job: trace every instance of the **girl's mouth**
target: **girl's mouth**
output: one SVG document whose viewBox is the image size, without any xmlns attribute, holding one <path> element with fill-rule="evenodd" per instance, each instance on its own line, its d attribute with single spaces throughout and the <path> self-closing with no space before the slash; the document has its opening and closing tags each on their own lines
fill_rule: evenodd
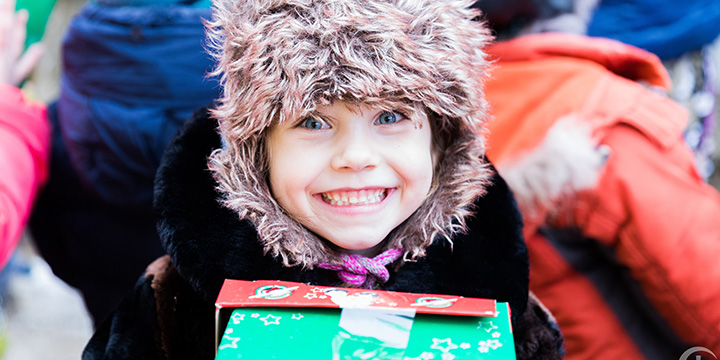
<svg viewBox="0 0 720 360">
<path fill-rule="evenodd" d="M 382 189 L 351 191 L 334 191 L 321 193 L 322 200 L 326 203 L 335 206 L 352 206 L 367 205 L 382 202 L 387 197 L 388 191 L 387 187 Z"/>
</svg>

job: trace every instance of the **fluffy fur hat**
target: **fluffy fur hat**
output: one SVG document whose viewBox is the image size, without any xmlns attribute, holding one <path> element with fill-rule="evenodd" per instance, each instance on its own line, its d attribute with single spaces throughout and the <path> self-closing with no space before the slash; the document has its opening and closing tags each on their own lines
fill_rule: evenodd
<svg viewBox="0 0 720 360">
<path fill-rule="evenodd" d="M 470 8 L 471 1 L 449 0 L 215 0 L 213 19 L 208 25 L 218 66 L 216 72 L 223 78 L 224 94 L 213 114 L 219 121 L 224 147 L 214 152 L 209 161 L 225 205 L 254 223 L 266 251 L 280 257 L 285 264 L 311 267 L 319 263 L 337 263 L 338 256 L 327 243 L 292 219 L 272 197 L 269 189 L 266 139 L 268 126 L 303 117 L 321 104 L 329 104 L 338 99 L 355 104 L 361 103 L 409 113 L 424 111 L 428 112 L 433 132 L 433 145 L 440 154 L 434 174 L 434 186 L 419 209 L 391 233 L 385 243 L 385 249 L 402 248 L 407 261 L 423 255 L 427 246 L 438 236 L 451 241 L 453 233 L 463 230 L 474 200 L 483 194 L 490 173 L 484 162 L 484 122 L 486 117 L 483 84 L 487 62 L 482 50 L 490 39 L 489 31 L 476 19 L 480 14 Z"/>
</svg>

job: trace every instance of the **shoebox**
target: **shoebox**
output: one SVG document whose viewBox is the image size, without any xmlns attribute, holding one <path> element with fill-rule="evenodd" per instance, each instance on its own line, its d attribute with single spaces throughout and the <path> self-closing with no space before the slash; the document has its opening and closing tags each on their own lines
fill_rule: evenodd
<svg viewBox="0 0 720 360">
<path fill-rule="evenodd" d="M 366 359 L 428 360 L 477 359 L 497 360 L 516 359 L 508 304 L 492 300 L 443 295 L 406 293 L 361 289 L 315 286 L 299 283 L 276 281 L 250 281 L 226 280 L 216 301 L 216 360 L 319 359 L 335 360 Z"/>
</svg>

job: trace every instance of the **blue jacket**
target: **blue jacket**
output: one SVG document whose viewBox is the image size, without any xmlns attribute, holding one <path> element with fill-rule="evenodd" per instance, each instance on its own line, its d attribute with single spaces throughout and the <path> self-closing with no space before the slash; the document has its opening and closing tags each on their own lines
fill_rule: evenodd
<svg viewBox="0 0 720 360">
<path fill-rule="evenodd" d="M 61 94 L 57 102 L 59 129 L 71 163 L 84 185 L 111 204 L 126 205 L 150 203 L 153 177 L 163 152 L 171 137 L 194 110 L 208 104 L 219 95 L 220 88 L 217 79 L 205 77 L 212 68 L 212 58 L 205 52 L 203 19 L 210 19 L 210 8 L 178 6 L 111 7 L 88 3 L 70 25 L 62 46 L 63 74 L 61 81 Z"/>
<path fill-rule="evenodd" d="M 62 48 L 63 72 L 59 99 L 47 109 L 53 128 L 53 137 L 50 178 L 35 204 L 30 224 L 33 237 L 41 253 L 56 275 L 82 292 L 87 306 L 95 321 L 100 321 L 132 286 L 147 264 L 164 253 L 157 235 L 152 207 L 153 178 L 165 148 L 176 131 L 195 110 L 212 102 L 221 93 L 218 81 L 205 75 L 213 68 L 213 60 L 205 52 L 203 19 L 210 19 L 210 10 L 205 0 L 173 2 L 169 0 L 158 0 L 151 5 L 141 3 L 151 0 L 90 0 L 67 28 Z"/>
<path fill-rule="evenodd" d="M 711 42 L 720 35 L 720 2 L 715 0 L 669 1 L 645 0 L 603 0 L 596 10 L 589 26 L 588 35 L 612 38 L 651 51 L 663 59 L 675 58 L 688 51 L 695 50 Z"/>
</svg>

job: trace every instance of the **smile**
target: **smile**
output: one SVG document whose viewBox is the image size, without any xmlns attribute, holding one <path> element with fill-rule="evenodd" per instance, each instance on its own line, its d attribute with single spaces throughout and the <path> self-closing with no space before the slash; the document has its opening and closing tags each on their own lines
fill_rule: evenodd
<svg viewBox="0 0 720 360">
<path fill-rule="evenodd" d="M 387 197 L 388 189 L 384 188 L 384 189 L 352 191 L 335 191 L 322 193 L 321 197 L 324 202 L 336 206 L 354 206 L 374 204 L 382 201 Z"/>
</svg>

